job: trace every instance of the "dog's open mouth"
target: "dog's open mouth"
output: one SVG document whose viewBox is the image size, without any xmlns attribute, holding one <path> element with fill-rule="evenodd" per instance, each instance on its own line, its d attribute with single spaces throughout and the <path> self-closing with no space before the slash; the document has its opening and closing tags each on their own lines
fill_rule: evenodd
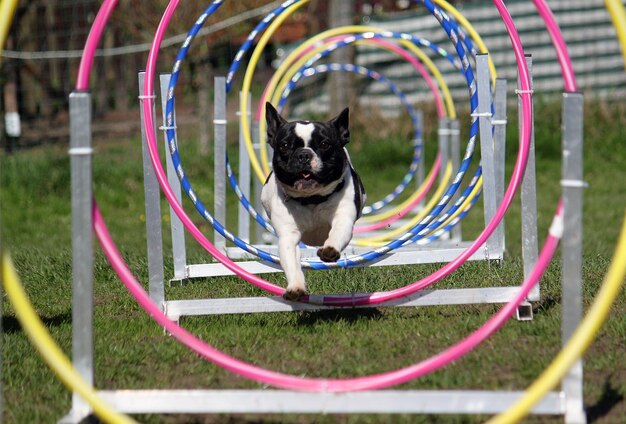
<svg viewBox="0 0 626 424">
<path fill-rule="evenodd" d="M 294 186 L 295 190 L 306 190 L 310 189 L 315 188 L 319 185 L 317 181 L 313 178 L 311 172 L 302 172 L 299 179 L 295 181 Z"/>
</svg>

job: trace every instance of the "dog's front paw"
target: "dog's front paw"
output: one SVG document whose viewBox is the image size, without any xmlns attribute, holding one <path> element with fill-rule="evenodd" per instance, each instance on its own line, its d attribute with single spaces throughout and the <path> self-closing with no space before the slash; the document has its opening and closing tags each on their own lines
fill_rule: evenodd
<svg viewBox="0 0 626 424">
<path fill-rule="evenodd" d="M 317 254 L 320 259 L 325 262 L 336 262 L 340 257 L 340 252 L 335 249 L 334 247 L 330 246 L 325 246 L 319 249 L 318 248 Z"/>
<path fill-rule="evenodd" d="M 298 301 L 303 298 L 307 294 L 306 290 L 300 287 L 288 287 L 283 295 L 283 299 L 290 301 Z"/>
</svg>

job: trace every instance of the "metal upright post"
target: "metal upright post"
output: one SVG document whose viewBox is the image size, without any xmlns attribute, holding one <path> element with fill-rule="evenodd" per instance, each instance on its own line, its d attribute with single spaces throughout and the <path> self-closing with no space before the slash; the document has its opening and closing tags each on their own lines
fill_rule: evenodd
<svg viewBox="0 0 626 424">
<path fill-rule="evenodd" d="M 250 187 L 251 183 L 250 178 L 250 160 L 245 143 L 245 139 L 240 116 L 239 135 L 239 186 L 243 195 L 250 199 Z M 247 242 L 250 242 L 250 216 L 247 210 L 241 202 L 239 202 L 238 217 L 238 234 L 240 238 Z M 251 95 L 248 93 L 248 107 L 246 114 L 249 123 L 251 120 L 251 111 L 250 107 L 252 99 Z M 240 93 L 240 103 L 242 100 L 242 93 Z"/>
<path fill-rule="evenodd" d="M 496 192 L 496 203 L 500 204 L 503 200 L 505 181 L 505 162 L 506 140 L 507 108 L 507 79 L 496 79 L 494 98 L 494 119 L 492 120 L 494 143 L 494 169 Z M 503 256 L 505 249 L 505 226 L 504 217 L 493 234 L 494 242 L 498 250 Z"/>
<path fill-rule="evenodd" d="M 450 120 L 446 117 L 438 119 L 438 145 L 441 164 L 439 173 L 439 177 L 440 183 L 443 182 L 446 169 L 448 165 L 450 158 L 449 150 Z M 440 240 L 445 241 L 450 239 L 450 235 L 448 231 L 440 237 Z"/>
<path fill-rule="evenodd" d="M 521 199 L 522 239 L 522 251 L 524 271 L 524 276 L 526 279 L 537 262 L 538 254 L 537 213 L 536 190 L 535 152 L 534 121 L 531 130 L 531 142 L 528 155 L 528 159 L 522 182 L 520 198 Z M 540 296 L 539 284 L 533 289 L 529 294 L 529 300 L 539 300 Z M 526 61 L 531 79 L 531 90 L 533 86 L 532 75 L 532 57 L 526 54 Z M 520 123 L 522 120 L 521 99 L 518 99 L 519 109 Z"/>
<path fill-rule="evenodd" d="M 2 424 L 3 420 L 3 413 L 4 409 L 3 398 L 3 354 L 2 356 L 3 348 L 3 332 L 2 319 L 0 318 L 0 424 Z M 0 317 L 4 317 L 3 316 L 3 307 L 2 307 L 4 296 L 2 280 L 3 268 L 3 257 L 0 257 Z M 0 231 L 0 254 L 3 254 L 2 235 Z M 0 162 L 0 172 L 2 172 L 2 165 Z M 0 217 L 1 219 L 1 212 Z"/>
<path fill-rule="evenodd" d="M 163 247 L 161 218 L 160 189 L 151 162 L 148 148 L 144 116 L 145 107 L 150 107 L 154 123 L 155 109 L 155 100 L 153 95 L 146 101 L 140 99 L 146 99 L 143 91 L 145 76 L 145 72 L 139 72 L 138 77 L 139 87 L 140 111 L 142 142 L 143 173 L 144 179 L 145 207 L 147 254 L 148 262 L 149 292 L 151 298 L 157 305 L 162 305 L 165 299 L 164 284 Z"/>
<path fill-rule="evenodd" d="M 93 277 L 92 174 L 91 103 L 90 93 L 74 91 L 69 95 L 70 121 L 70 144 L 71 182 L 72 232 L 72 282 L 73 286 L 72 297 L 72 358 L 74 367 L 89 385 L 93 385 L 94 366 L 93 359 Z M 72 410 L 66 419 L 77 421 L 91 414 L 91 407 L 77 393 L 72 394 Z"/>
<path fill-rule="evenodd" d="M 2 424 L 3 408 L 3 386 L 2 382 L 3 378 L 3 356 L 4 355 L 0 354 L 0 424 Z M 0 264 L 0 299 L 4 299 L 3 287 L 2 280 L 2 269 L 4 265 Z M 0 352 L 3 352 L 3 346 L 2 342 L 3 336 L 2 319 L 0 319 Z M 0 317 L 4 316 L 3 315 L 2 301 L 0 301 Z M 1 233 L 0 236 L 0 253 L 2 253 L 2 246 Z M 4 259 L 0 257 L 0 262 Z"/>
<path fill-rule="evenodd" d="M 172 280 L 182 280 L 187 277 L 186 266 L 187 266 L 186 259 L 185 232 L 182 223 L 171 207 L 169 207 L 171 231 L 174 268 L 174 275 Z M 163 125 L 165 144 L 165 153 L 168 182 L 171 187 L 178 202 L 182 204 L 182 193 L 180 184 L 169 153 L 169 148 L 167 139 L 165 132 L 168 128 L 165 112 L 167 101 L 167 95 L 171 74 L 162 74 L 160 77 L 160 83 L 161 99 L 163 119 Z M 176 134 L 176 117 L 174 112 L 171 126 Z M 175 135 L 172 141 L 177 147 L 177 136 Z"/>
<path fill-rule="evenodd" d="M 226 92 L 225 77 L 214 77 L 214 84 L 214 168 L 214 215 L 216 220 L 226 227 L 226 167 L 225 163 L 226 155 Z M 225 239 L 215 230 L 214 245 L 222 250 L 225 250 L 226 244 Z"/>
<path fill-rule="evenodd" d="M 567 342 L 574 333 L 582 318 L 582 256 L 583 228 L 582 212 L 583 190 L 585 186 L 583 179 L 583 96 L 579 93 L 564 93 L 564 99 L 562 117 L 563 128 L 562 187 L 564 213 L 562 247 L 562 328 L 563 345 Z M 566 397 L 566 422 L 579 424 L 586 423 L 583 399 L 583 360 L 578 359 L 563 379 L 562 388 Z"/>
<path fill-rule="evenodd" d="M 459 121 L 457 118 L 450 120 L 449 128 L 450 134 L 450 148 L 449 152 L 452 164 L 453 171 L 458 172 L 460 165 L 460 132 Z M 459 221 L 453 228 L 451 231 L 451 237 L 453 241 L 460 242 L 462 239 L 462 235 L 461 222 Z M 454 197 L 453 196 L 452 202 L 456 201 L 460 194 L 458 190 Z"/>
<path fill-rule="evenodd" d="M 260 179 L 253 175 L 254 204 L 257 211 L 265 216 L 263 207 L 261 201 L 261 193 L 264 182 L 259 180 Z M 254 150 L 257 157 L 260 157 L 260 150 L 261 148 L 259 140 L 259 123 L 255 120 L 252 125 L 252 138 Z M 263 237 L 265 230 L 259 225 L 255 225 L 255 243 L 260 244 L 264 243 Z"/>
<path fill-rule="evenodd" d="M 449 145 L 448 141 L 450 132 L 449 126 L 451 121 L 446 117 L 438 119 L 438 144 L 439 152 L 441 160 L 441 167 L 439 173 L 439 178 L 440 182 L 443 181 L 444 174 L 449 160 Z"/>
<path fill-rule="evenodd" d="M 481 160 L 483 183 L 484 220 L 486 225 L 493 219 L 497 209 L 494 158 L 492 117 L 491 106 L 490 78 L 487 54 L 479 54 L 476 58 L 478 105 L 477 114 L 479 121 L 480 133 Z M 486 257 L 488 258 L 498 251 L 498 246 L 493 233 L 485 243 Z"/>
</svg>

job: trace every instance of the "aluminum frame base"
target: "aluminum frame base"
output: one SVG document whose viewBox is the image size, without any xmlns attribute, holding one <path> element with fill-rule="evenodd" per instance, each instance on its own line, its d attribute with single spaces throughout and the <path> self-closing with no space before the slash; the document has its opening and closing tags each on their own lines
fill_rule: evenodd
<svg viewBox="0 0 626 424">
<path fill-rule="evenodd" d="M 377 266 L 410 265 L 433 263 L 448 263 L 464 251 L 472 242 L 460 242 L 453 245 L 448 243 L 439 247 L 435 246 L 427 247 L 409 246 L 396 249 L 375 260 L 368 262 L 362 266 Z M 236 263 L 247 271 L 257 274 L 276 272 L 282 272 L 282 268 L 277 264 L 264 261 L 259 261 L 257 257 L 237 248 L 230 247 L 225 249 L 225 253 L 233 260 L 244 260 Z M 218 276 L 235 275 L 220 263 L 209 263 L 207 264 L 191 264 L 185 266 L 185 275 L 179 278 L 172 278 L 170 282 L 180 281 L 185 279 Z M 491 260 L 500 263 L 504 258 L 504 251 L 492 251 L 482 248 L 469 258 L 469 260 Z M 343 253 L 348 256 L 364 253 L 372 249 L 352 246 L 348 246 Z M 316 252 L 317 248 L 300 249 L 302 258 L 317 258 Z M 278 247 L 274 245 L 258 245 L 258 247 L 278 256 Z"/>
<path fill-rule="evenodd" d="M 120 412 L 130 414 L 152 413 L 161 414 L 165 413 L 180 414 L 264 413 L 281 414 L 291 413 L 312 414 L 496 414 L 506 410 L 523 395 L 524 391 L 450 390 L 383 390 L 341 393 L 313 393 L 272 389 L 264 390 L 186 390 L 125 390 L 99 391 L 98 395 L 113 408 Z M 532 409 L 531 413 L 545 415 L 563 415 L 566 410 L 566 400 L 563 392 L 550 392 Z M 63 419 L 63 423 L 76 423 L 87 417 L 71 413 Z"/>
<path fill-rule="evenodd" d="M 486 287 L 482 288 L 422 290 L 411 295 L 376 305 L 339 307 L 335 306 L 325 306 L 312 303 L 290 302 L 278 296 L 204 299 L 190 299 L 165 301 L 162 308 L 170 320 L 177 321 L 183 316 L 194 316 L 224 314 L 233 314 L 267 312 L 280 312 L 303 311 L 331 309 L 359 309 L 375 307 L 409 307 L 450 305 L 508 303 L 519 292 L 519 287 Z M 531 301 L 539 300 L 532 297 Z"/>
</svg>

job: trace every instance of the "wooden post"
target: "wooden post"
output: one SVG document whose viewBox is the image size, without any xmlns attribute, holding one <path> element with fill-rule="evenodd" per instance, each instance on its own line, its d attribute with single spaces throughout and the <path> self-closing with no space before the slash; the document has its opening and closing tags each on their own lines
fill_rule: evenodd
<svg viewBox="0 0 626 424">
<path fill-rule="evenodd" d="M 6 80 L 3 89 L 3 96 L 5 112 L 5 122 L 6 144 L 5 149 L 7 153 L 12 152 L 18 139 L 21 134 L 20 115 L 19 117 L 17 90 L 17 72 L 16 61 L 13 59 L 7 59 L 5 63 L 6 74 Z M 6 43 L 7 49 L 13 49 L 13 38 L 10 34 Z"/>
<path fill-rule="evenodd" d="M 330 115 L 338 114 L 344 108 L 348 106 L 353 94 L 351 89 L 353 77 L 349 73 L 343 72 L 335 72 L 330 73 L 328 82 L 329 86 L 330 104 Z M 329 27 L 333 28 L 352 24 L 352 16 L 355 4 L 354 0 L 331 0 L 329 3 L 328 15 Z M 330 54 L 331 62 L 342 63 L 353 63 L 354 50 L 354 46 L 350 45 L 338 49 Z"/>
<path fill-rule="evenodd" d="M 212 111 L 210 105 L 210 90 L 212 82 L 212 69 L 210 63 L 202 63 L 197 77 L 198 85 L 198 97 L 199 119 L 198 132 L 199 130 L 199 153 L 203 156 L 208 156 L 210 152 L 211 129 L 210 122 L 212 122 Z"/>
</svg>

